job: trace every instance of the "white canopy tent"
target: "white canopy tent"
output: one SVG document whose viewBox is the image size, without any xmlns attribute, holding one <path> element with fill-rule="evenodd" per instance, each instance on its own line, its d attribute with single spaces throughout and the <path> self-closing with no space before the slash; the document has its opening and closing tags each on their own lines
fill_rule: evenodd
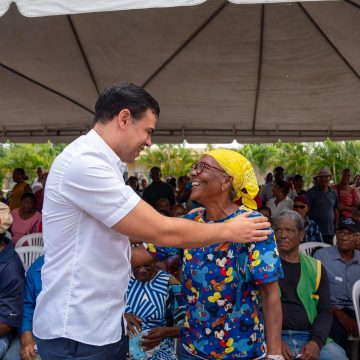
<svg viewBox="0 0 360 360">
<path fill-rule="evenodd" d="M 325 2 L 250 4 L 235 5 L 242 1 L 205 0 L 117 0 L 109 1 L 61 0 L 19 0 L 9 8 L 10 1 L 0 1 L 0 82 L 0 140 L 35 142 L 42 141 L 67 142 L 90 129 L 96 97 L 104 86 L 120 80 L 127 80 L 143 86 L 160 101 L 161 111 L 155 142 L 226 142 L 270 142 L 280 138 L 286 141 L 322 140 L 327 137 L 335 139 L 360 139 L 360 0 Z M 133 8 L 138 10 L 117 11 Z"/>
</svg>

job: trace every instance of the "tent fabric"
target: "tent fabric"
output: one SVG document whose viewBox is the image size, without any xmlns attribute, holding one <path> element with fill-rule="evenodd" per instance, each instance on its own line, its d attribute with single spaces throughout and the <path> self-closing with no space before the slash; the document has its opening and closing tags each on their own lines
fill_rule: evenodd
<svg viewBox="0 0 360 360">
<path fill-rule="evenodd" d="M 309 141 L 326 139 L 360 139 L 360 1 L 317 2 L 237 5 L 221 0 L 211 0 L 195 6 L 92 13 L 86 14 L 29 18 L 22 16 L 14 5 L 0 18 L 0 82 L 0 140 L 31 142 L 43 141 L 68 142 L 91 129 L 95 101 L 99 93 L 105 86 L 120 80 L 127 80 L 145 87 L 160 103 L 161 113 L 154 139 L 155 142 L 175 143 L 183 141 L 209 143 L 230 142 L 234 139 L 241 143 L 275 141 L 280 138 L 286 141 Z"/>
<path fill-rule="evenodd" d="M 31 0 L 0 0 L 0 16 L 2 16 L 8 9 L 11 3 L 15 2 L 20 12 L 24 16 L 33 17 L 57 15 L 79 14 L 84 13 L 127 10 L 136 9 L 159 8 L 167 7 L 190 6 L 197 5 L 211 0 L 91 0 Z M 229 0 L 229 2 L 240 4 L 262 3 L 285 2 L 289 2 L 289 0 Z M 304 0 L 308 1 L 312 0 Z"/>
</svg>

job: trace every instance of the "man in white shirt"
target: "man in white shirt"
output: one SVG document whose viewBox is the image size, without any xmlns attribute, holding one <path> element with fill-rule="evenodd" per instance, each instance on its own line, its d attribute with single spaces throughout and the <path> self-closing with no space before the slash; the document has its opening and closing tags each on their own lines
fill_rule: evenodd
<svg viewBox="0 0 360 360">
<path fill-rule="evenodd" d="M 34 317 L 34 326 L 33 330 L 42 360 L 86 359 L 91 360 L 122 360 L 126 358 L 127 343 L 123 320 L 130 269 L 130 246 L 128 236 L 134 240 L 149 241 L 161 246 L 192 248 L 225 241 L 254 241 L 266 239 L 269 231 L 265 230 L 269 225 L 263 217 L 240 216 L 235 220 L 227 223 L 203 224 L 182 219 L 162 216 L 140 198 L 123 180 L 124 162 L 132 162 L 146 146 L 151 146 L 151 139 L 160 110 L 157 102 L 145 90 L 132 84 L 125 83 L 106 88 L 96 101 L 94 127 L 86 136 L 80 137 L 68 146 L 55 160 L 48 177 L 43 208 L 43 232 L 45 251 L 45 263 L 42 269 L 42 291 L 38 297 Z"/>
</svg>

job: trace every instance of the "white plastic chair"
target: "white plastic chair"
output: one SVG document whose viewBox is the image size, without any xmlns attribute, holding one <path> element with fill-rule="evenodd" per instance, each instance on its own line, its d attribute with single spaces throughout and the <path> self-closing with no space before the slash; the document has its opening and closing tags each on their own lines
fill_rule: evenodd
<svg viewBox="0 0 360 360">
<path fill-rule="evenodd" d="M 21 247 L 24 246 L 25 243 L 30 246 L 43 246 L 43 242 L 42 233 L 31 233 L 33 234 L 29 234 L 22 237 L 16 242 L 15 248 Z"/>
<path fill-rule="evenodd" d="M 354 306 L 356 317 L 358 328 L 360 333 L 360 307 L 359 303 L 360 299 L 360 279 L 354 283 L 352 290 L 352 298 Z"/>
<path fill-rule="evenodd" d="M 15 250 L 18 254 L 24 266 L 26 272 L 31 265 L 38 257 L 43 255 L 44 253 L 44 248 L 40 246 L 25 246 L 21 247 L 15 248 Z"/>
<path fill-rule="evenodd" d="M 327 247 L 332 246 L 326 243 L 320 242 L 308 242 L 304 243 L 301 243 L 299 247 L 300 252 L 301 252 L 309 256 L 312 256 L 312 253 L 315 248 L 322 247 Z"/>
</svg>

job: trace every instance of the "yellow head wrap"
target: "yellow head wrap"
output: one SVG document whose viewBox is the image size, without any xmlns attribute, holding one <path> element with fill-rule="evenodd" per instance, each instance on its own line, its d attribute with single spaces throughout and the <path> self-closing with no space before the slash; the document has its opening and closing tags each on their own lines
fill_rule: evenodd
<svg viewBox="0 0 360 360">
<path fill-rule="evenodd" d="M 255 172 L 251 163 L 241 154 L 232 150 L 224 149 L 216 149 L 205 153 L 205 154 L 214 158 L 225 172 L 233 178 L 233 186 L 236 194 L 235 201 L 242 197 L 242 203 L 247 207 L 253 209 L 257 209 L 257 205 L 254 199 L 259 190 Z M 246 192 L 243 191 L 245 188 Z"/>
</svg>

